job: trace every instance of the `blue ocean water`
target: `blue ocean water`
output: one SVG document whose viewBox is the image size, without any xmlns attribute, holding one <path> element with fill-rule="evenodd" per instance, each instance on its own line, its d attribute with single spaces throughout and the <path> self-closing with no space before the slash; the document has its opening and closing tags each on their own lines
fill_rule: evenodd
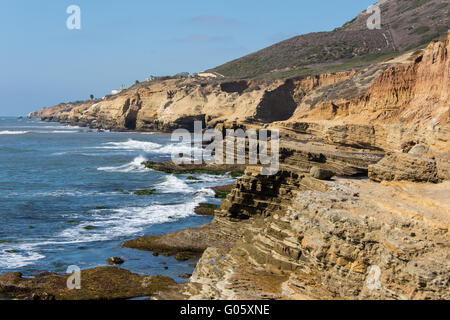
<svg viewBox="0 0 450 320">
<path fill-rule="evenodd" d="M 140 164 L 145 160 L 161 161 L 169 160 L 173 151 L 180 153 L 190 146 L 172 142 L 169 134 L 158 134 L 98 132 L 84 128 L 74 127 L 34 120 L 9 118 L 0 118 L 0 273 L 17 271 L 28 275 L 40 270 L 65 272 L 70 265 L 76 265 L 83 269 L 106 265 L 106 259 L 113 256 L 121 257 L 126 261 L 122 267 L 136 273 L 148 275 L 162 274 L 182 282 L 178 276 L 183 273 L 192 273 L 191 262 L 179 262 L 170 257 L 155 257 L 150 253 L 120 247 L 123 241 L 146 235 L 160 234 L 209 223 L 212 218 L 194 215 L 194 207 L 201 202 L 219 203 L 210 187 L 233 182 L 230 176 L 197 175 L 199 183 L 192 183 L 186 180 L 187 176 L 176 176 L 150 170 Z M 157 194 L 150 196 L 136 196 L 134 192 L 142 189 L 156 189 Z"/>
</svg>

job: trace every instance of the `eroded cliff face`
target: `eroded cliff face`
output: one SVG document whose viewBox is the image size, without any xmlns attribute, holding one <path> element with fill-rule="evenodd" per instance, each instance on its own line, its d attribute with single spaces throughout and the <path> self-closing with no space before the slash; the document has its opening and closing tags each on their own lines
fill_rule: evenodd
<svg viewBox="0 0 450 320">
<path fill-rule="evenodd" d="M 170 130 L 181 127 L 191 128 L 193 120 L 200 120 L 211 126 L 221 122 L 255 122 L 268 123 L 289 119 L 293 114 L 298 104 L 307 93 L 351 77 L 355 71 L 315 76 L 297 80 L 275 81 L 244 81 L 222 82 L 201 81 L 196 79 L 157 81 L 137 85 L 117 95 L 108 97 L 102 101 L 94 103 L 90 102 L 80 105 L 67 104 L 60 107 L 46 108 L 41 111 L 30 114 L 31 117 L 38 117 L 45 120 L 58 121 L 117 130 Z"/>
<path fill-rule="evenodd" d="M 315 128 L 311 133 L 325 137 L 330 143 L 391 151 L 398 151 L 404 143 L 411 141 L 432 146 L 432 153 L 448 148 L 450 105 L 449 91 L 450 65 L 449 51 L 450 35 L 444 40 L 432 43 L 420 54 L 403 56 L 362 70 L 319 75 L 281 81 L 240 81 L 222 82 L 193 79 L 158 81 L 139 84 L 115 96 L 110 96 L 99 102 L 89 101 L 81 105 L 66 104 L 29 114 L 33 117 L 116 130 L 170 130 L 181 127 L 192 129 L 192 120 L 199 120 L 211 127 L 218 123 L 273 124 L 279 128 L 291 129 L 302 124 Z"/>
<path fill-rule="evenodd" d="M 200 238 L 206 243 L 205 235 L 214 239 L 203 254 L 190 281 L 162 297 L 213 299 L 450 299 L 449 261 L 450 257 L 449 221 L 450 213 L 450 153 L 449 96 L 450 36 L 442 41 L 432 43 L 420 54 L 410 59 L 406 56 L 361 70 L 281 81 L 202 82 L 194 79 L 143 84 L 100 102 L 71 107 L 35 115 L 43 118 L 118 130 L 168 130 L 180 127 L 191 129 L 193 120 L 201 120 L 209 127 L 219 123 L 222 128 L 253 127 L 278 128 L 281 135 L 280 171 L 275 176 L 262 176 L 258 167 L 248 167 L 244 177 L 239 179 L 209 226 L 178 233 L 167 238 L 163 234 L 158 241 L 170 248 L 172 237 L 183 244 Z M 312 167 L 334 171 L 338 177 L 328 181 L 317 180 L 309 173 Z"/>
<path fill-rule="evenodd" d="M 210 246 L 202 256 L 190 281 L 179 289 L 178 296 L 194 299 L 450 299 L 449 257 L 450 189 L 448 179 L 449 168 L 448 93 L 448 40 L 431 45 L 412 62 L 399 66 L 374 66 L 365 71 L 374 75 L 371 81 L 361 82 L 361 73 L 304 95 L 297 110 L 289 120 L 270 125 L 282 129 L 281 170 L 276 176 L 261 176 L 258 168 L 249 167 L 216 214 L 215 224 L 225 222 L 235 226 L 230 248 Z M 311 177 L 308 170 L 313 166 L 332 170 L 340 176 L 329 181 L 321 181 Z M 371 179 L 356 177 L 367 174 Z"/>
<path fill-rule="evenodd" d="M 256 215 L 240 227 L 241 237 L 232 248 L 210 248 L 205 251 L 190 281 L 182 290 L 186 297 L 197 299 L 426 299 L 450 299 L 448 265 L 449 254 L 448 239 L 449 216 L 448 183 L 430 186 L 421 184 L 392 182 L 381 185 L 367 180 L 341 179 L 324 182 L 305 176 L 294 176 L 281 172 L 279 176 L 266 179 L 296 179 L 296 184 L 289 183 L 291 196 L 286 198 L 285 188 L 279 188 L 277 196 L 272 195 L 264 199 L 267 209 L 264 214 Z M 253 193 L 253 197 L 261 199 L 261 193 L 255 189 L 252 182 L 263 179 L 249 170 L 228 199 L 236 204 L 241 203 L 243 213 L 248 211 L 246 204 L 241 202 L 241 194 Z M 228 219 L 224 216 L 233 217 L 234 224 L 238 224 L 235 209 L 225 205 L 216 220 Z"/>
</svg>

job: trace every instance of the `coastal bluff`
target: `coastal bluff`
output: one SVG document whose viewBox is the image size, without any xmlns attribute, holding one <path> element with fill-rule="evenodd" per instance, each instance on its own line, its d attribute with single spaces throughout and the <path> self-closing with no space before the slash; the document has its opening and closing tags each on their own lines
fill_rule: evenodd
<svg viewBox="0 0 450 320">
<path fill-rule="evenodd" d="M 123 92 L 100 101 L 89 101 L 78 104 L 63 104 L 31 113 L 29 117 L 108 130 L 168 131 L 178 128 L 192 129 L 194 120 L 202 121 L 205 127 L 240 128 L 271 128 L 280 130 L 280 171 L 274 176 L 262 176 L 258 167 L 248 166 L 216 211 L 213 222 L 205 226 L 150 238 L 134 239 L 126 245 L 146 250 L 163 250 L 173 255 L 192 250 L 200 259 L 192 276 L 187 283 L 165 287 L 154 294 L 155 298 L 168 299 L 450 299 L 450 239 L 449 235 L 450 219 L 450 34 L 440 40 L 431 42 L 425 49 L 359 69 L 279 80 L 201 80 L 195 79 L 156 81 L 138 84 Z M 318 169 L 330 171 L 336 175 L 328 180 L 316 179 L 310 174 Z M 0 276 L 0 289 L 5 285 Z"/>
</svg>

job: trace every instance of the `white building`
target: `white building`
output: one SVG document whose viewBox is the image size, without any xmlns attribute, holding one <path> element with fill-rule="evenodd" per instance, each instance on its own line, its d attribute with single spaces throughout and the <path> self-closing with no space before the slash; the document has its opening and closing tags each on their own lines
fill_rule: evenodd
<svg viewBox="0 0 450 320">
<path fill-rule="evenodd" d="M 222 78 L 226 77 L 216 72 L 200 72 L 202 73 L 198 73 L 197 76 L 203 78 Z"/>
</svg>

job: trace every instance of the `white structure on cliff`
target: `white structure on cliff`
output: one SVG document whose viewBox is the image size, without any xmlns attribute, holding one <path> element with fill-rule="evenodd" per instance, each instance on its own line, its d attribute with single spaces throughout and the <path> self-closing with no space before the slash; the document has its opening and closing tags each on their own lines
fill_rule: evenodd
<svg viewBox="0 0 450 320">
<path fill-rule="evenodd" d="M 224 78 L 224 76 L 216 72 L 200 72 L 202 73 L 198 73 L 197 76 L 203 78 Z"/>
</svg>

